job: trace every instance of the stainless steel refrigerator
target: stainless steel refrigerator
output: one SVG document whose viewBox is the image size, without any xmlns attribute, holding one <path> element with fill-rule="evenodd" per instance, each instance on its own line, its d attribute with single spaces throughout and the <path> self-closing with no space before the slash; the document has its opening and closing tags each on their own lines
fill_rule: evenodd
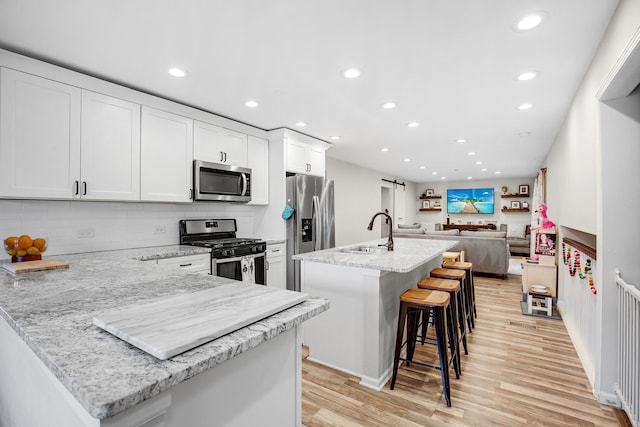
<svg viewBox="0 0 640 427">
<path fill-rule="evenodd" d="M 287 289 L 291 290 L 300 291 L 300 261 L 291 260 L 292 255 L 335 247 L 334 189 L 334 184 L 332 180 L 325 180 L 324 178 L 305 175 L 294 175 L 286 178 L 287 192 L 287 204 L 293 208 L 293 215 L 286 221 L 287 241 Z"/>
</svg>

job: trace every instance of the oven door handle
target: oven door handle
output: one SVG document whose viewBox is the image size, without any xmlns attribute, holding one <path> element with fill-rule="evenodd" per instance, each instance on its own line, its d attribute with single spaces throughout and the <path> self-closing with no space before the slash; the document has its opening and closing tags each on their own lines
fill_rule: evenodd
<svg viewBox="0 0 640 427">
<path fill-rule="evenodd" d="M 242 256 L 238 257 L 226 258 L 214 258 L 213 260 L 214 264 L 219 264 L 237 262 L 239 261 L 244 257 Z"/>
</svg>

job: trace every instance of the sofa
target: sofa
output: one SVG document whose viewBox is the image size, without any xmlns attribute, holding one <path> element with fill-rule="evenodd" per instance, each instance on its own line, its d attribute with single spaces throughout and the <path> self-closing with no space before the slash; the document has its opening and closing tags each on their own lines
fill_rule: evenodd
<svg viewBox="0 0 640 427">
<path fill-rule="evenodd" d="M 452 251 L 464 251 L 465 261 L 473 263 L 474 272 L 483 273 L 502 276 L 504 279 L 508 273 L 510 253 L 505 231 L 462 231 L 458 230 L 434 231 L 428 231 L 422 228 L 399 228 L 393 230 L 393 234 L 394 238 L 416 238 L 442 240 L 455 240 L 459 243 L 450 250 Z"/>
<path fill-rule="evenodd" d="M 501 224 L 499 230 L 506 232 L 506 238 L 512 255 L 521 255 L 530 256 L 531 227 L 529 224 L 521 224 L 515 225 Z"/>
</svg>

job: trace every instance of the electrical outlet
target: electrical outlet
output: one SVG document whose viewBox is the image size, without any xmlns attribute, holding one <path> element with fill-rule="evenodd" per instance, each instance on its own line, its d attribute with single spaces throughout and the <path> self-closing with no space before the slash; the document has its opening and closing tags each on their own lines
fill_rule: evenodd
<svg viewBox="0 0 640 427">
<path fill-rule="evenodd" d="M 154 234 L 165 234 L 166 232 L 166 226 L 162 225 L 156 225 L 155 227 Z"/>
<path fill-rule="evenodd" d="M 94 238 L 95 236 L 95 230 L 92 228 L 85 228 L 83 229 L 79 229 L 78 232 L 78 238 Z"/>
</svg>

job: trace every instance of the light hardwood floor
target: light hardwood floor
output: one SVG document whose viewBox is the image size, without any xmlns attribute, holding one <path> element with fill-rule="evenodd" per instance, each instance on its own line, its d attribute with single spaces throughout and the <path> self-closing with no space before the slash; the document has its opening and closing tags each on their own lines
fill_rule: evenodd
<svg viewBox="0 0 640 427">
<path fill-rule="evenodd" d="M 323 426 L 436 426 L 445 425 L 468 426 L 517 426 L 521 425 L 554 426 L 617 426 L 620 413 L 610 407 L 598 404 L 591 392 L 588 380 L 562 321 L 522 315 L 519 303 L 521 296 L 521 276 L 509 275 L 506 280 L 476 276 L 476 295 L 478 303 L 478 316 L 475 328 L 468 338 L 469 355 L 462 355 L 462 376 L 457 380 L 451 369 L 452 408 L 447 407 L 443 396 L 439 371 L 414 365 L 401 367 L 394 391 L 389 389 L 389 381 L 380 393 L 360 386 L 357 378 L 303 359 L 303 424 L 308 427 Z M 425 345 L 416 350 L 415 361 L 435 356 L 435 346 Z"/>
</svg>

